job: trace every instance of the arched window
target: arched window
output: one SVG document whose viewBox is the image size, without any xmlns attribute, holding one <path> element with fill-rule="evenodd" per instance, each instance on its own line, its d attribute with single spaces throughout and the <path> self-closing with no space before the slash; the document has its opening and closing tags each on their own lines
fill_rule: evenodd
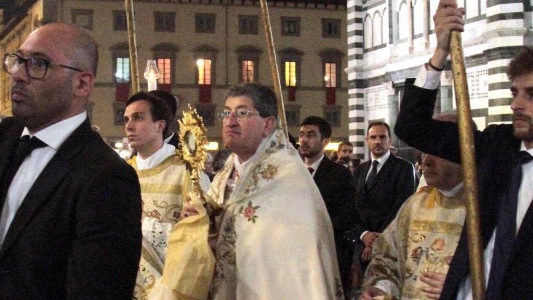
<svg viewBox="0 0 533 300">
<path fill-rule="evenodd" d="M 426 15 L 424 12 L 424 6 L 422 2 L 427 0 L 414 0 L 413 3 L 413 19 L 414 35 L 422 35 L 424 31 L 424 19 Z"/>
<path fill-rule="evenodd" d="M 409 17 L 407 5 L 405 1 L 403 1 L 400 5 L 398 12 L 398 21 L 399 23 L 397 29 L 398 27 L 398 40 L 402 40 L 407 38 L 409 34 L 409 29 L 405 27 L 407 26 L 405 25 L 409 24 Z"/>
<path fill-rule="evenodd" d="M 364 26 L 364 49 L 368 49 L 372 47 L 373 40 L 372 39 L 373 32 L 372 31 L 372 20 L 369 14 L 365 17 Z"/>
<path fill-rule="evenodd" d="M 385 8 L 383 11 L 382 16 L 382 20 L 381 24 L 382 30 L 382 43 L 387 44 L 388 44 L 389 40 L 389 21 L 388 10 Z"/>
<path fill-rule="evenodd" d="M 373 46 L 377 46 L 382 44 L 382 19 L 379 11 L 374 12 L 373 21 Z"/>
</svg>

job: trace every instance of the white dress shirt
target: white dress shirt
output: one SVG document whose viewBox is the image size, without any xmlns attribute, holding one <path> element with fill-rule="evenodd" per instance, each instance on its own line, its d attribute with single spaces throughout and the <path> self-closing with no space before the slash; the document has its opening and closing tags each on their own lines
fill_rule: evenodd
<svg viewBox="0 0 533 300">
<path fill-rule="evenodd" d="M 379 158 L 377 159 L 373 159 L 373 157 L 370 165 L 372 166 L 373 161 L 376 160 L 378 161 L 378 164 L 376 168 L 376 174 L 379 173 L 379 172 L 384 164 L 390 156 L 390 151 L 386 151 L 388 152 L 386 153 Z M 367 180 L 368 178 L 368 177 L 372 169 L 372 167 L 371 167 L 370 167 L 366 177 Z"/>
<path fill-rule="evenodd" d="M 376 167 L 376 175 L 377 175 L 386 161 L 390 157 L 391 153 L 392 152 L 388 151 L 384 155 L 377 159 L 373 159 L 373 156 L 371 155 L 372 160 L 371 163 L 371 167 L 370 167 L 365 179 L 365 182 L 371 172 L 372 168 L 372 164 L 374 160 L 377 160 L 378 161 L 378 165 Z M 362 242 L 363 240 L 363 236 L 370 231 L 364 231 L 359 237 Z"/>
<path fill-rule="evenodd" d="M 48 146 L 36 149 L 27 156 L 19 168 L 8 190 L 2 212 L 0 216 L 0 247 L 3 242 L 9 227 L 17 211 L 31 188 L 38 177 L 64 142 L 72 133 L 77 128 L 84 122 L 88 113 L 84 112 L 70 118 L 56 123 L 33 134 Z M 24 128 L 21 136 L 30 135 L 28 129 Z"/>
<path fill-rule="evenodd" d="M 308 167 L 309 169 L 309 167 L 313 169 L 313 173 L 312 171 L 311 176 L 314 177 L 314 175 L 315 175 L 318 168 L 320 164 L 324 158 L 325 157 L 324 155 L 312 164 L 309 166 L 306 165 L 306 167 Z"/>
</svg>

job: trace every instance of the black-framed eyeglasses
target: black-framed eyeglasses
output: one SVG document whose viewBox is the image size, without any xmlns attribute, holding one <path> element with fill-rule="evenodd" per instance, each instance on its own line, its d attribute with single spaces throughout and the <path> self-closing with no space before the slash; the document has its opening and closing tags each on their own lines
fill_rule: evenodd
<svg viewBox="0 0 533 300">
<path fill-rule="evenodd" d="M 253 112 L 246 109 L 240 108 L 238 108 L 233 112 L 229 110 L 224 110 L 218 113 L 218 119 L 222 121 L 229 118 L 232 115 L 239 120 L 240 120 L 256 115 L 261 115 L 257 112 Z"/>
<path fill-rule="evenodd" d="M 57 63 L 41 58 L 32 57 L 24 58 L 17 54 L 11 53 L 6 53 L 4 56 L 4 69 L 8 74 L 12 74 L 18 70 L 22 64 L 24 64 L 26 72 L 30 78 L 35 79 L 41 79 L 45 77 L 47 73 L 48 69 L 50 65 L 54 65 L 80 72 L 85 72 L 78 68 L 73 67 Z"/>
</svg>

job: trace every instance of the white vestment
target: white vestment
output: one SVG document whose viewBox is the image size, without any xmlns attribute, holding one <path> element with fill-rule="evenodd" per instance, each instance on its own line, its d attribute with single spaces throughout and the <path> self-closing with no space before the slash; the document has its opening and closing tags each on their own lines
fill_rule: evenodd
<svg viewBox="0 0 533 300">
<path fill-rule="evenodd" d="M 219 234 L 216 251 L 216 265 L 211 294 L 214 299 L 343 299 L 342 290 L 335 251 L 332 226 L 323 200 L 312 178 L 295 149 L 291 145 L 287 146 L 287 142 L 281 130 L 277 130 L 262 142 L 251 162 L 241 174 L 230 196 L 226 185 L 234 168 L 234 153 L 227 161 L 224 167 L 214 179 L 209 194 L 213 199 L 224 206 L 224 212 L 219 228 Z"/>
</svg>

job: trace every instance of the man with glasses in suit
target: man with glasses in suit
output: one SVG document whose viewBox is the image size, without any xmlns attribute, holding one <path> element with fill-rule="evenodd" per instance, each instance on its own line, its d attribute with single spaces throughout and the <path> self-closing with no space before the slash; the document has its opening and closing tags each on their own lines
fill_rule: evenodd
<svg viewBox="0 0 533 300">
<path fill-rule="evenodd" d="M 12 117 L 1 120 L 0 129 L 0 299 L 131 299 L 140 256 L 141 236 L 141 200 L 139 182 L 133 169 L 111 149 L 92 128 L 85 110 L 95 81 L 98 58 L 97 45 L 88 32 L 76 26 L 63 23 L 50 23 L 32 32 L 15 53 L 4 54 L 4 69 L 11 77 Z"/>
</svg>

